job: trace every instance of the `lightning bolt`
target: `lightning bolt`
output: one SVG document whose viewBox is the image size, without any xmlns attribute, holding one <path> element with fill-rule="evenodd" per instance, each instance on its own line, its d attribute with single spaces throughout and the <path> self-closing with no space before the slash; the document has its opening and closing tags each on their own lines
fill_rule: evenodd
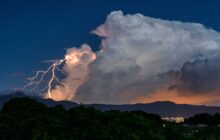
<svg viewBox="0 0 220 140">
<path fill-rule="evenodd" d="M 49 67 L 47 69 L 43 70 L 36 71 L 35 75 L 32 77 L 28 78 L 28 83 L 22 88 L 32 92 L 39 93 L 43 93 L 44 98 L 52 98 L 57 100 L 62 99 L 71 100 L 75 95 L 75 93 L 79 86 L 81 86 L 89 71 L 89 64 L 93 62 L 96 58 L 96 54 L 92 51 L 89 45 L 85 44 L 84 44 L 77 48 L 71 48 L 67 49 L 63 59 L 49 60 L 44 61 L 42 62 L 50 63 Z M 61 79 L 60 80 L 58 74 L 65 76 Z M 75 81 L 79 72 L 79 78 Z"/>
<path fill-rule="evenodd" d="M 43 61 L 46 62 L 52 62 L 52 64 L 47 68 L 49 69 L 37 71 L 35 75 L 33 77 L 27 78 L 29 81 L 29 83 L 25 85 L 23 89 L 30 88 L 32 92 L 39 88 L 40 85 L 45 78 L 46 76 L 50 74 L 49 81 L 46 87 L 43 88 L 43 90 L 46 90 L 47 88 L 47 95 L 49 98 L 53 98 L 52 97 L 51 93 L 52 87 L 53 82 L 57 82 L 59 84 L 63 86 L 68 90 L 68 86 L 64 83 L 56 76 L 56 72 L 58 71 L 62 73 L 63 75 L 63 71 L 58 67 L 61 65 L 65 62 L 65 59 L 61 59 L 61 60 Z"/>
</svg>

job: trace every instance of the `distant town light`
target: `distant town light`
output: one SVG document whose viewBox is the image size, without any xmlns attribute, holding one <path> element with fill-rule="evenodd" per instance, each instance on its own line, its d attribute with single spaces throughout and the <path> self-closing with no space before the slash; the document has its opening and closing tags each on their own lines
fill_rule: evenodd
<svg viewBox="0 0 220 140">
<path fill-rule="evenodd" d="M 162 120 L 170 122 L 180 123 L 184 122 L 184 118 L 182 117 L 161 117 Z"/>
</svg>

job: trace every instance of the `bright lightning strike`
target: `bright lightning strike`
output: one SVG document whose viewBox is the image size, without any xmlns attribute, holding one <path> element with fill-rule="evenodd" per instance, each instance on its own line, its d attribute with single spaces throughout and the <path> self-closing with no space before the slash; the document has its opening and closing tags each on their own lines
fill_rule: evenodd
<svg viewBox="0 0 220 140">
<path fill-rule="evenodd" d="M 85 44 L 84 44 L 77 48 L 70 48 L 66 50 L 66 54 L 65 54 L 64 58 L 65 59 L 44 61 L 44 62 L 51 63 L 51 65 L 45 70 L 41 70 L 36 72 L 36 74 L 32 77 L 27 79 L 30 81 L 24 88 L 33 92 L 39 93 L 39 92 L 43 93 L 43 97 L 50 98 L 56 100 L 72 100 L 75 96 L 75 94 L 77 90 L 83 83 L 86 79 L 89 72 L 89 64 L 93 62 L 96 58 L 96 54 L 92 51 L 89 45 Z M 58 74 L 61 74 L 66 77 L 64 77 L 60 81 Z"/>
<path fill-rule="evenodd" d="M 58 71 L 62 73 L 63 73 L 61 69 L 58 67 L 61 65 L 65 62 L 65 59 L 60 59 L 62 60 L 45 61 L 48 62 L 53 62 L 48 69 L 44 70 L 37 71 L 35 75 L 32 77 L 27 79 L 30 81 L 26 86 L 25 84 L 24 89 L 29 87 L 33 87 L 31 89 L 31 91 L 35 91 L 39 86 L 44 79 L 45 79 L 46 75 L 50 75 L 48 74 L 51 73 L 50 76 L 49 81 L 46 87 L 42 89 L 47 89 L 47 96 L 50 98 L 52 98 L 51 91 L 53 82 L 57 82 L 59 84 L 63 86 L 67 89 L 68 89 L 68 86 L 59 79 L 56 75 L 56 71 Z"/>
</svg>

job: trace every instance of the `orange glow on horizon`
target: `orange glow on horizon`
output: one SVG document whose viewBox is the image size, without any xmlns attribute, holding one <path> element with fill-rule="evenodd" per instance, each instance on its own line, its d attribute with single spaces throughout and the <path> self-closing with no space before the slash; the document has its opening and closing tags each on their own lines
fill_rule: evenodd
<svg viewBox="0 0 220 140">
<path fill-rule="evenodd" d="M 208 105 L 214 101 L 220 101 L 220 95 L 215 92 L 211 93 L 198 94 L 194 93 L 195 94 L 184 93 L 186 94 L 182 93 L 181 94 L 176 91 L 161 90 L 157 90 L 157 91 L 146 97 L 139 97 L 132 101 L 132 103 L 148 103 L 158 101 L 169 101 L 174 102 L 178 104 L 190 104 L 201 105 L 203 104 Z"/>
</svg>

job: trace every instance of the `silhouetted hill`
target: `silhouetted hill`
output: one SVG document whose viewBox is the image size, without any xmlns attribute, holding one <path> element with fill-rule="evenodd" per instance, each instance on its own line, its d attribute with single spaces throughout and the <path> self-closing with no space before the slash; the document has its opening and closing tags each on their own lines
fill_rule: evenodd
<svg viewBox="0 0 220 140">
<path fill-rule="evenodd" d="M 176 104 L 172 102 L 166 101 L 160 101 L 156 102 L 143 104 L 142 103 L 134 104 L 116 105 L 96 104 L 88 104 L 84 106 L 86 106 L 95 107 L 93 108 L 99 109 L 103 111 L 113 110 L 128 111 L 139 110 L 150 113 L 162 115 L 160 116 L 176 116 L 189 117 L 195 115 L 195 114 L 206 113 L 214 114 L 215 113 L 220 113 L 220 107 L 210 106 L 198 105 L 180 104 Z M 66 108 L 72 108 L 78 106 L 78 104 L 70 101 L 56 101 L 49 99 L 45 99 L 38 97 L 28 96 L 28 97 L 29 97 L 34 99 L 51 107 L 56 105 L 61 104 Z M 2 108 L 3 104 L 8 101 L 12 98 L 19 97 L 27 97 L 25 94 L 18 92 L 13 92 L 13 93 L 5 95 L 0 96 L 0 108 Z"/>
<path fill-rule="evenodd" d="M 10 93 L 2 95 L 1 97 L 0 95 L 0 108 L 2 108 L 5 102 L 6 102 L 13 98 L 18 98 L 27 97 L 37 100 L 37 101 L 42 103 L 45 104 L 50 107 L 55 106 L 60 104 L 64 106 L 66 108 L 72 108 L 77 106 L 79 105 L 75 103 L 70 101 L 55 101 L 51 99 L 45 99 L 38 97 L 34 96 L 30 96 L 25 94 L 21 92 L 10 92 Z"/>
<path fill-rule="evenodd" d="M 126 111 L 139 110 L 150 113 L 162 115 L 160 116 L 177 116 L 188 117 L 192 116 L 196 114 L 204 113 L 208 113 L 212 114 L 216 113 L 220 113 L 220 107 L 208 106 L 201 105 L 197 106 L 198 105 L 180 104 L 176 104 L 172 102 L 166 101 L 159 101 L 157 102 L 142 104 L 122 105 L 109 105 L 97 104 L 89 105 L 101 110 L 115 110 Z"/>
</svg>

